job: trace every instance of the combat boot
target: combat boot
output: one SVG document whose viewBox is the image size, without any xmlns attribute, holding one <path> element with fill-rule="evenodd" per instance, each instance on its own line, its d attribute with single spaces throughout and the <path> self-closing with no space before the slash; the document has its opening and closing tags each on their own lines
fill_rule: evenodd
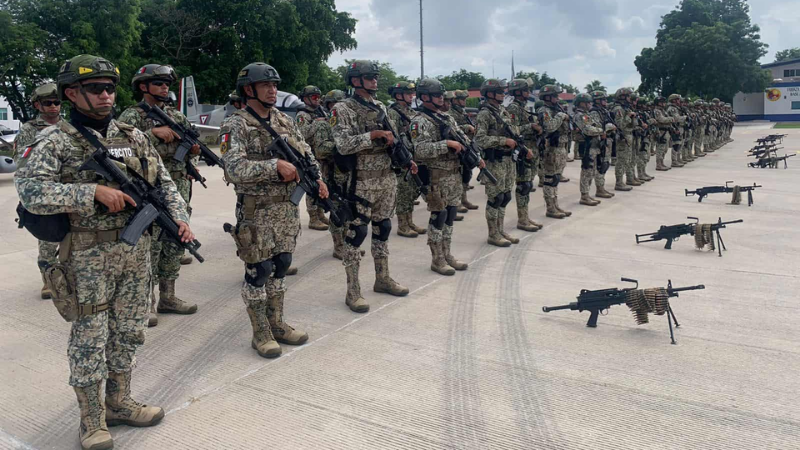
<svg viewBox="0 0 800 450">
<path fill-rule="evenodd" d="M 477 210 L 478 206 L 468 201 L 467 196 L 467 190 L 469 190 L 465 188 L 462 193 L 462 197 L 461 204 L 466 208 L 469 210 Z"/>
<path fill-rule="evenodd" d="M 452 239 L 443 239 L 442 244 L 442 249 L 444 253 L 445 259 L 448 265 L 454 269 L 458 271 L 463 271 L 468 268 L 468 264 L 460 261 L 454 257 L 451 253 L 451 249 Z"/>
<path fill-rule="evenodd" d="M 156 299 L 154 289 L 154 285 L 152 290 L 151 288 L 150 295 L 149 307 L 148 318 L 148 327 L 153 327 L 157 326 L 158 322 L 156 307 Z"/>
<path fill-rule="evenodd" d="M 344 234 L 343 230 L 338 232 L 338 230 L 331 233 L 334 246 L 333 250 L 332 257 L 339 260 L 343 260 L 343 254 L 342 254 L 344 242 Z"/>
<path fill-rule="evenodd" d="M 500 247 L 507 247 L 511 246 L 511 242 L 507 240 L 499 233 L 498 228 L 496 224 L 496 219 L 487 217 L 488 232 L 489 234 L 487 241 L 488 244 Z"/>
<path fill-rule="evenodd" d="M 259 356 L 266 358 L 274 358 L 280 356 L 281 352 L 281 347 L 272 335 L 269 323 L 266 318 L 266 314 L 267 305 L 263 301 L 256 304 L 252 304 L 247 307 L 247 312 L 250 319 L 253 332 L 253 336 L 251 342 L 251 347 L 256 350 Z"/>
<path fill-rule="evenodd" d="M 408 213 L 407 216 L 408 223 L 408 227 L 419 235 L 424 235 L 427 233 L 427 229 L 419 227 L 413 223 L 413 213 Z M 463 216 L 462 219 L 463 221 Z"/>
<path fill-rule="evenodd" d="M 101 382 L 84 387 L 74 387 L 79 405 L 80 413 L 79 440 L 80 439 L 82 450 L 105 450 L 113 448 L 113 441 L 108 429 L 105 406 L 101 397 L 101 391 L 102 387 Z"/>
<path fill-rule="evenodd" d="M 559 219 L 563 219 L 567 216 L 555 207 L 555 198 L 545 198 L 546 208 L 546 216 L 552 218 Z"/>
<path fill-rule="evenodd" d="M 556 209 L 567 217 L 570 217 L 572 214 L 572 212 L 565 210 L 561 208 L 558 202 L 558 198 L 556 195 L 553 200 Z"/>
<path fill-rule="evenodd" d="M 455 216 L 454 221 L 462 221 L 464 220 L 464 216 L 459 214 L 456 214 L 456 218 Z"/>
<path fill-rule="evenodd" d="M 41 288 L 40 295 L 41 299 L 50 299 L 52 298 L 52 294 L 51 292 L 48 288 L 45 281 L 44 273 L 42 273 L 41 276 L 42 277 L 43 287 Z"/>
<path fill-rule="evenodd" d="M 457 210 L 456 208 L 457 213 L 466 213 L 470 210 L 467 207 L 462 204 L 458 204 L 460 205 L 457 205 Z"/>
<path fill-rule="evenodd" d="M 376 271 L 376 279 L 373 288 L 374 292 L 385 293 L 400 297 L 408 295 L 409 291 L 407 287 L 401 285 L 391 278 L 389 273 L 388 260 L 387 255 L 382 257 L 373 257 Z"/>
<path fill-rule="evenodd" d="M 583 205 L 592 206 L 597 206 L 600 202 L 601 201 L 594 200 L 590 197 L 588 193 L 586 194 L 581 194 L 581 197 L 579 203 Z"/>
<path fill-rule="evenodd" d="M 497 228 L 500 235 L 506 240 L 513 244 L 517 244 L 521 241 L 517 238 L 516 238 L 505 232 L 504 227 L 505 210 L 504 209 L 500 211 L 497 220 Z"/>
<path fill-rule="evenodd" d="M 416 238 L 418 235 L 418 233 L 409 227 L 409 214 L 397 214 L 398 220 L 398 227 L 397 234 L 400 236 L 410 238 Z"/>
<path fill-rule="evenodd" d="M 320 207 L 317 211 L 319 221 L 326 225 L 326 229 L 330 225 L 330 221 L 325 215 L 325 211 L 321 208 Z"/>
<path fill-rule="evenodd" d="M 267 316 L 271 332 L 277 342 L 290 345 L 301 345 L 308 341 L 308 334 L 296 329 L 285 322 L 283 316 L 285 289 L 283 286 L 283 279 L 273 279 L 269 279 L 269 283 L 277 284 L 277 286 L 272 286 L 268 293 Z"/>
<path fill-rule="evenodd" d="M 359 271 L 360 263 L 357 261 L 350 265 L 346 265 L 345 268 L 347 279 L 347 285 L 346 304 L 353 312 L 360 313 L 365 313 L 369 311 L 369 305 L 362 296 L 361 293 L 359 278 Z"/>
<path fill-rule="evenodd" d="M 530 220 L 528 217 L 528 210 L 527 206 L 522 207 L 518 206 L 517 209 L 518 214 L 518 218 L 517 229 L 530 232 L 535 232 L 539 230 L 539 227 L 530 222 Z"/>
<path fill-rule="evenodd" d="M 641 186 L 643 183 L 634 177 L 632 175 L 631 177 L 627 177 L 626 185 L 633 186 Z"/>
<path fill-rule="evenodd" d="M 180 262 L 180 264 L 183 265 L 191 265 L 194 259 L 191 255 L 187 254 L 185 254 L 181 257 Z"/>
<path fill-rule="evenodd" d="M 442 250 L 442 242 L 431 242 L 428 243 L 432 255 L 431 270 L 442 275 L 451 276 L 455 274 L 455 270 L 448 265 Z"/>
<path fill-rule="evenodd" d="M 308 228 L 312 230 L 324 231 L 328 229 L 328 225 L 321 221 L 319 215 L 319 209 L 315 210 L 309 211 L 309 221 Z"/>
<path fill-rule="evenodd" d="M 159 280 L 159 301 L 157 309 L 157 313 L 171 313 L 187 315 L 190 314 L 194 314 L 197 310 L 197 304 L 190 305 L 179 298 L 175 296 L 175 284 L 176 280 Z"/>
<path fill-rule="evenodd" d="M 288 276 L 292 276 L 297 275 L 298 271 L 297 267 L 291 267 L 287 270 L 286 275 Z"/>
<path fill-rule="evenodd" d="M 597 186 L 596 189 L 595 197 L 604 198 L 612 198 L 616 195 L 604 189 L 604 186 Z"/>
<path fill-rule="evenodd" d="M 162 408 L 142 404 L 131 398 L 131 371 L 126 372 L 109 372 L 106 384 L 106 392 L 105 403 L 107 411 L 106 416 L 106 422 L 108 426 L 125 425 L 136 427 L 149 427 L 158 424 L 163 418 L 165 414 Z"/>
<path fill-rule="evenodd" d="M 614 189 L 614 190 L 619 191 L 631 191 L 633 188 L 624 184 L 620 181 L 616 182 Z"/>
<path fill-rule="evenodd" d="M 665 165 L 662 157 L 657 160 L 656 166 L 656 170 L 659 171 L 667 171 L 671 169 L 671 168 Z"/>
</svg>

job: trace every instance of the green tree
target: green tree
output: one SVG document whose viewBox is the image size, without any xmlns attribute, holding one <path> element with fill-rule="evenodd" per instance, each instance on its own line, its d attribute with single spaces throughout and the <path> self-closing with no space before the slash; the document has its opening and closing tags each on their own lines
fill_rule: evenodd
<svg viewBox="0 0 800 450">
<path fill-rule="evenodd" d="M 472 72 L 465 69 L 460 69 L 459 71 L 455 71 L 448 75 L 435 77 L 443 83 L 448 90 L 455 90 L 460 89 L 464 90 L 472 88 L 479 88 L 486 78 L 481 74 L 477 72 Z"/>
<path fill-rule="evenodd" d="M 577 87 L 570 84 L 561 84 L 562 87 L 565 92 L 572 94 L 576 94 L 580 93 L 579 89 Z"/>
<path fill-rule="evenodd" d="M 757 61 L 766 54 L 767 45 L 760 41 L 759 27 L 750 23 L 749 8 L 745 0 L 683 0 L 678 8 L 663 16 L 660 27 L 656 34 L 656 47 L 644 48 L 634 62 L 643 80 L 639 92 L 667 94 L 697 95 L 707 99 L 717 97 L 725 101 L 731 101 L 736 92 L 755 92 L 764 90 L 769 80 Z"/>
<path fill-rule="evenodd" d="M 530 78 L 533 82 L 532 89 L 536 90 L 540 89 L 544 86 L 550 84 L 558 84 L 558 81 L 554 78 L 548 75 L 547 72 L 540 74 L 537 72 L 525 72 L 521 71 L 517 73 L 515 78 L 526 79 Z"/>
<path fill-rule="evenodd" d="M 379 74 L 378 89 L 376 94 L 376 98 L 384 103 L 388 103 L 392 98 L 388 95 L 388 88 L 394 85 L 400 81 L 412 81 L 406 76 L 402 75 L 398 75 L 392 67 L 390 63 L 379 63 Z M 342 84 L 345 85 L 345 76 L 348 65 L 354 60 L 346 60 L 344 65 L 340 65 L 336 70 L 339 80 L 342 80 Z M 347 87 L 343 86 L 340 89 Z"/>
<path fill-rule="evenodd" d="M 800 58 L 800 47 L 794 47 L 796 48 L 787 49 L 780 51 L 776 52 L 776 62 L 784 61 L 789 60 L 796 59 Z"/>
<path fill-rule="evenodd" d="M 604 86 L 602 84 L 599 80 L 593 80 L 593 81 L 587 84 L 584 88 L 584 90 L 588 93 L 589 93 L 600 90 L 601 91 L 607 91 L 607 88 Z"/>
</svg>

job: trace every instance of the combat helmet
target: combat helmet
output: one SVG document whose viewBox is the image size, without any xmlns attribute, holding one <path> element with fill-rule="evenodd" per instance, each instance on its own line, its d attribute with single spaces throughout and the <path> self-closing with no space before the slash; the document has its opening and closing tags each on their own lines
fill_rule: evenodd
<svg viewBox="0 0 800 450">
<path fill-rule="evenodd" d="M 177 74 L 171 66 L 158 64 L 147 64 L 138 69 L 132 79 L 131 86 L 134 93 L 140 93 L 139 86 L 142 82 L 159 81 L 164 81 L 170 83 L 177 81 Z"/>
<path fill-rule="evenodd" d="M 345 83 L 349 86 L 353 86 L 351 80 L 354 77 L 362 77 L 368 75 L 380 75 L 379 66 L 377 62 L 366 60 L 355 60 L 348 65 L 345 75 Z"/>
<path fill-rule="evenodd" d="M 657 105 L 661 103 L 666 103 L 667 99 L 665 97 L 661 96 L 657 96 L 654 100 L 654 105 Z"/>
<path fill-rule="evenodd" d="M 446 91 L 444 86 L 442 82 L 437 79 L 431 78 L 423 78 L 416 86 L 416 95 L 421 102 L 421 95 L 443 95 Z"/>
<path fill-rule="evenodd" d="M 469 98 L 469 92 L 466 90 L 456 90 L 454 91 L 456 99 L 465 99 Z"/>
<path fill-rule="evenodd" d="M 309 86 L 306 86 L 298 93 L 298 97 L 302 99 L 308 96 L 317 95 L 322 96 L 322 94 L 321 90 L 317 87 L 312 85 L 307 85 Z"/>
<path fill-rule="evenodd" d="M 521 91 L 530 91 L 530 86 L 526 80 L 522 79 L 513 79 L 508 85 L 508 93 L 515 96 L 514 92 Z"/>
<path fill-rule="evenodd" d="M 340 102 L 346 100 L 346 95 L 344 91 L 338 90 L 330 90 L 325 96 L 322 103 L 326 105 L 333 102 Z"/>
<path fill-rule="evenodd" d="M 30 100 L 31 103 L 34 103 L 42 99 L 49 98 L 58 98 L 58 91 L 57 87 L 55 83 L 47 83 L 39 86 L 34 90 Z"/>
<path fill-rule="evenodd" d="M 534 108 L 538 110 L 540 108 L 545 105 L 543 100 L 536 100 L 534 104 Z"/>
<path fill-rule="evenodd" d="M 671 103 L 675 100 L 681 100 L 682 98 L 680 94 L 675 93 L 668 95 L 667 101 Z"/>
<path fill-rule="evenodd" d="M 625 96 L 629 97 L 633 94 L 633 90 L 631 88 L 625 87 L 621 87 L 616 91 L 614 95 L 615 99 Z"/>
<path fill-rule="evenodd" d="M 557 85 L 546 85 L 541 88 L 538 95 L 540 100 L 544 100 L 546 97 L 557 96 L 563 92 L 561 87 Z"/>
<path fill-rule="evenodd" d="M 230 93 L 228 98 L 230 103 L 241 102 L 242 102 L 242 99 L 236 91 L 234 91 Z"/>
<path fill-rule="evenodd" d="M 581 103 L 584 103 L 591 104 L 593 99 L 592 95 L 591 95 L 587 93 L 580 93 L 575 97 L 574 101 L 574 105 L 577 106 Z"/>
<path fill-rule="evenodd" d="M 236 84 L 237 93 L 243 98 L 247 98 L 243 88 L 248 85 L 254 84 L 260 82 L 271 82 L 269 81 L 280 83 L 281 79 L 275 68 L 262 62 L 257 62 L 246 65 L 239 73 Z"/>
<path fill-rule="evenodd" d="M 483 82 L 480 88 L 480 94 L 485 98 L 488 92 L 502 92 L 506 89 L 507 85 L 506 81 L 492 78 L 493 79 L 488 79 Z"/>
<path fill-rule="evenodd" d="M 596 90 L 591 93 L 592 98 L 594 102 L 596 102 L 600 100 L 607 100 L 607 96 L 605 91 L 600 90 Z"/>
<path fill-rule="evenodd" d="M 413 93 L 417 86 L 413 82 L 401 81 L 388 88 L 388 93 L 394 100 L 395 94 Z"/>
<path fill-rule="evenodd" d="M 73 57 L 60 68 L 57 78 L 58 95 L 60 100 L 64 100 L 64 90 L 79 81 L 96 78 L 111 78 L 115 86 L 119 81 L 119 70 L 114 64 L 103 58 L 92 55 L 84 54 Z"/>
</svg>

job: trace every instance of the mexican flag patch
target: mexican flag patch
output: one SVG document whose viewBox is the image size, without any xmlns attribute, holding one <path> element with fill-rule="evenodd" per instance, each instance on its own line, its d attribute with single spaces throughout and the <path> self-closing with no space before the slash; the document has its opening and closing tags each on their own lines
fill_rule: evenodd
<svg viewBox="0 0 800 450">
<path fill-rule="evenodd" d="M 417 123 L 412 123 L 410 127 L 410 131 L 411 137 L 412 139 L 416 139 L 419 135 L 419 127 Z"/>
<path fill-rule="evenodd" d="M 27 158 L 30 154 L 32 150 L 32 146 L 28 146 L 25 150 L 22 155 L 22 158 Z"/>
<path fill-rule="evenodd" d="M 224 155 L 227 151 L 228 151 L 230 138 L 230 133 L 226 133 L 221 136 L 220 152 Z"/>
</svg>

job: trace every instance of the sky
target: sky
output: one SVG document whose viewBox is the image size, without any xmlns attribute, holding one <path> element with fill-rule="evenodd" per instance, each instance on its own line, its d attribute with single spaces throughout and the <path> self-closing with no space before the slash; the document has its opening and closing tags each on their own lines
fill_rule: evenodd
<svg viewBox="0 0 800 450">
<path fill-rule="evenodd" d="M 655 35 L 662 16 L 679 5 L 677 0 L 637 1 L 633 0 L 501 0 L 423 0 L 425 76 L 447 75 L 462 68 L 481 73 L 486 77 L 511 78 L 511 55 L 514 50 L 515 71 L 546 72 L 560 82 L 571 84 L 581 89 L 592 80 L 599 79 L 610 91 L 624 86 L 637 87 L 641 81 L 633 61 L 643 48 L 655 46 Z M 369 59 L 391 63 L 398 74 L 416 78 L 420 75 L 419 38 L 419 0 L 336 0 L 337 10 L 348 12 L 358 20 L 355 37 L 358 43 L 358 49 L 332 55 L 327 62 L 334 68 L 348 59 Z M 749 0 L 751 21 L 761 27 L 761 41 L 769 45 L 767 54 L 760 63 L 774 62 L 775 52 L 800 45 L 800 8 L 786 0 Z"/>
</svg>

